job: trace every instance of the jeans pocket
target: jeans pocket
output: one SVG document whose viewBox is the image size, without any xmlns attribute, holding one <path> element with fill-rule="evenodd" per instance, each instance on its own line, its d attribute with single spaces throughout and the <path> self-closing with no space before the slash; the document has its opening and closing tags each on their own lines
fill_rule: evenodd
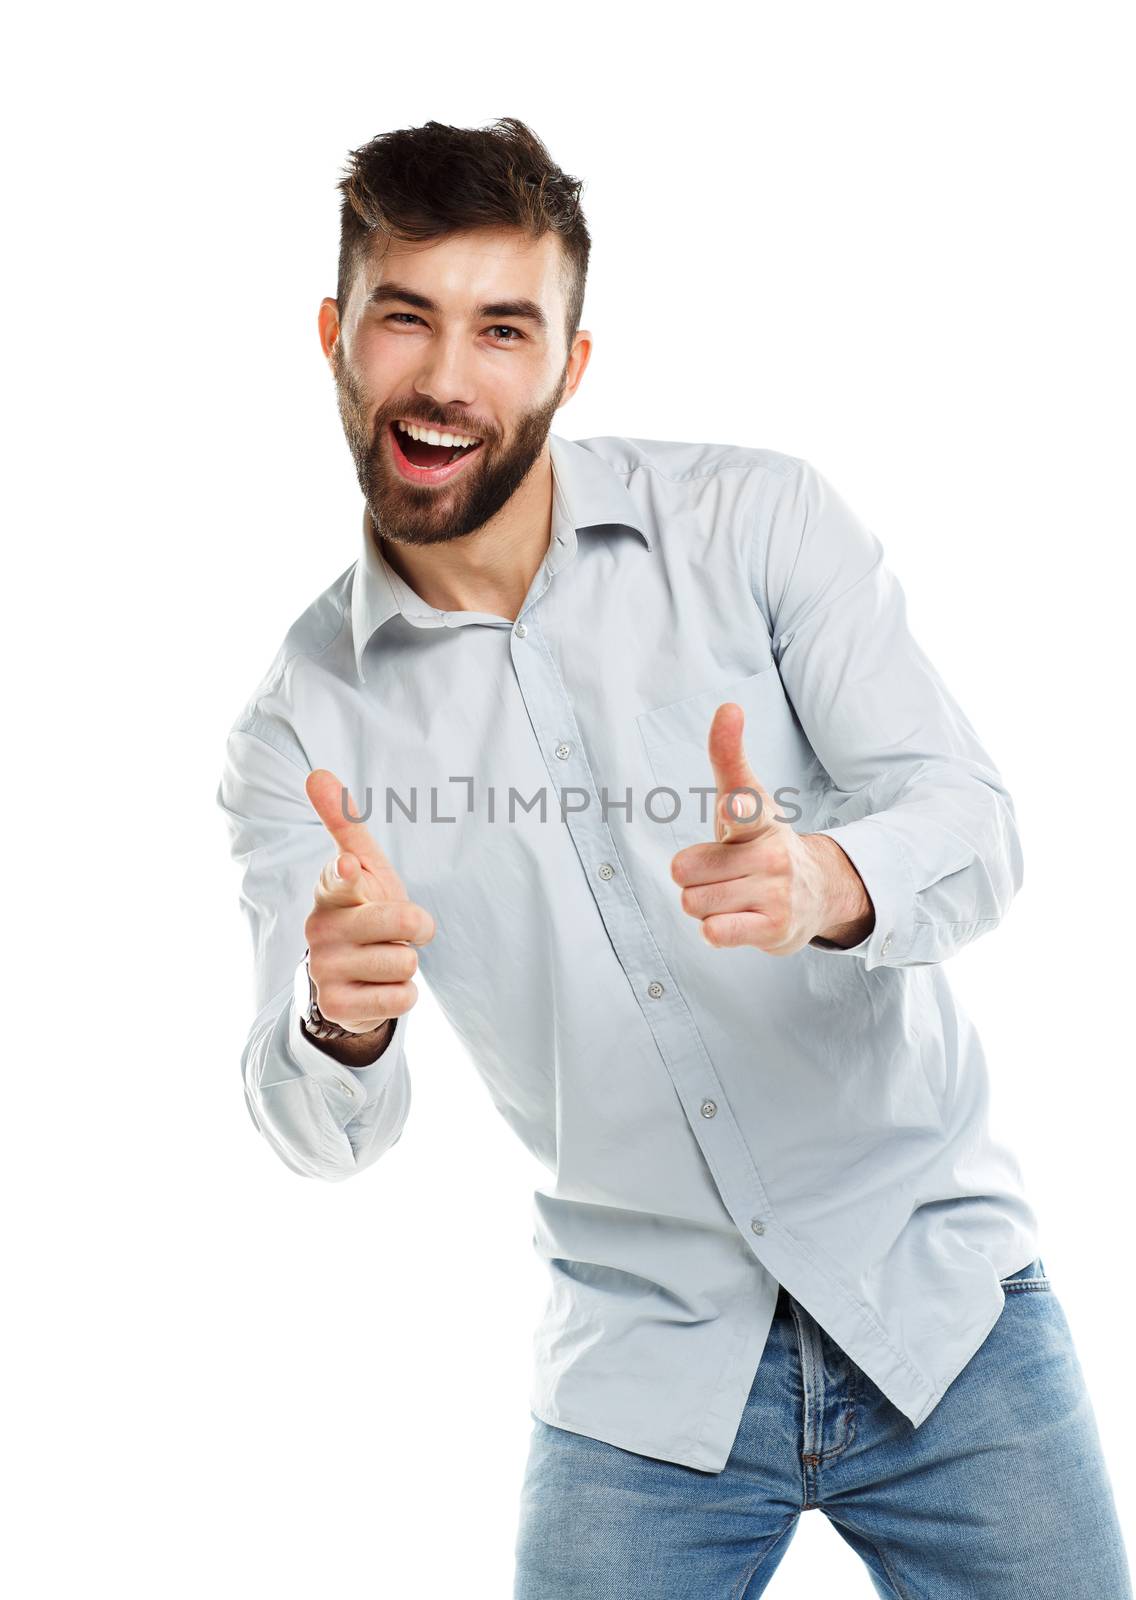
<svg viewBox="0 0 1136 1600">
<path fill-rule="evenodd" d="M 1033 1291 L 1051 1291 L 1051 1283 L 1045 1272 L 1042 1260 L 1038 1257 L 1016 1272 L 999 1280 L 1004 1292 Z"/>
</svg>

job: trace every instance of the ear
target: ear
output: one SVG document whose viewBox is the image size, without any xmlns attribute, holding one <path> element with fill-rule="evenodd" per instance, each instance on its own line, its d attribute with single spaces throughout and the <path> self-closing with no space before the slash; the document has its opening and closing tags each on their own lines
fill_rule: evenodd
<svg viewBox="0 0 1136 1600">
<path fill-rule="evenodd" d="M 338 304 L 334 298 L 326 297 L 321 301 L 318 316 L 318 329 L 322 349 L 334 372 L 340 358 L 340 343 L 341 333 Z"/>
<path fill-rule="evenodd" d="M 592 351 L 592 336 L 587 330 L 579 330 L 576 334 L 567 358 L 565 380 L 557 410 L 570 400 L 580 385 Z"/>
</svg>

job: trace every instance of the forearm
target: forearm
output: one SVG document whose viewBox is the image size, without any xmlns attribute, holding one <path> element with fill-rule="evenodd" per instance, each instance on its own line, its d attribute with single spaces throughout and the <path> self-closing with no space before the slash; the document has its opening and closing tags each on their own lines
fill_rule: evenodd
<svg viewBox="0 0 1136 1600">
<path fill-rule="evenodd" d="M 1022 853 L 1011 800 L 995 775 L 978 781 L 964 772 L 936 766 L 891 804 L 845 821 L 838 816 L 823 835 L 839 842 L 868 887 L 878 920 L 864 951 L 871 966 L 884 959 L 893 965 L 925 964 L 945 960 L 1001 921 L 1022 881 Z"/>
<path fill-rule="evenodd" d="M 410 1085 L 403 1043 L 405 1018 L 392 1019 L 390 1040 L 381 1060 L 350 1070 L 323 1051 L 301 1031 L 295 995 L 277 997 L 255 1019 L 241 1060 L 247 1103 L 254 1123 L 287 1166 L 304 1176 L 335 1181 L 357 1174 L 375 1162 L 399 1138 L 410 1107 Z"/>
</svg>

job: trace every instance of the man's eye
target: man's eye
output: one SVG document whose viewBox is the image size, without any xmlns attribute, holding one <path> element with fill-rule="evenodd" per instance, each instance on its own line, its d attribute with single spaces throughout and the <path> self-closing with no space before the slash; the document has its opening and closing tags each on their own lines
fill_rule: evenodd
<svg viewBox="0 0 1136 1600">
<path fill-rule="evenodd" d="M 524 337 L 520 331 L 507 325 L 497 325 L 489 330 L 495 334 L 504 334 L 510 336 L 500 341 L 507 344 L 520 341 Z M 386 320 L 396 320 L 404 318 L 412 322 L 421 322 L 420 318 L 410 313 L 391 313 Z"/>
</svg>

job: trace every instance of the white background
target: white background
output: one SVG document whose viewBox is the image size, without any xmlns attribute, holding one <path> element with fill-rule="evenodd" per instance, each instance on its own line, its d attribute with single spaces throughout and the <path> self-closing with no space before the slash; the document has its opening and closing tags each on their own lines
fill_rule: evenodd
<svg viewBox="0 0 1136 1600">
<path fill-rule="evenodd" d="M 1131 1362 L 1132 988 L 1131 760 L 1133 319 L 1131 48 L 1127 7 L 952 2 L 642 10 L 595 6 L 54 7 L 8 22 L 4 76 L 6 408 L 4 674 L 9 693 L 7 859 L 5 1409 L 14 1594 L 84 1595 L 103 1582 L 121 1597 L 398 1595 L 507 1594 L 526 1441 L 530 1343 L 546 1285 L 531 1244 L 530 1191 L 547 1176 L 512 1138 L 423 984 L 411 1027 L 412 1116 L 399 1146 L 355 1183 L 319 1184 L 288 1172 L 254 1130 L 243 1103 L 238 1060 L 251 1014 L 251 954 L 215 793 L 226 731 L 295 615 L 356 556 L 361 501 L 316 335 L 319 298 L 335 291 L 339 174 L 348 149 L 399 125 L 525 118 L 583 190 L 594 246 L 584 322 L 596 341 L 589 373 L 555 431 L 768 445 L 813 460 L 882 540 L 918 636 L 999 763 L 1019 809 L 1026 882 L 1006 924 L 950 963 L 991 1061 L 994 1129 L 1018 1154 L 1091 1392 L 1130 1549 L 1135 1543 Z M 768 1593 L 872 1593 L 867 1574 L 822 1516 L 807 1516 Z"/>
</svg>

